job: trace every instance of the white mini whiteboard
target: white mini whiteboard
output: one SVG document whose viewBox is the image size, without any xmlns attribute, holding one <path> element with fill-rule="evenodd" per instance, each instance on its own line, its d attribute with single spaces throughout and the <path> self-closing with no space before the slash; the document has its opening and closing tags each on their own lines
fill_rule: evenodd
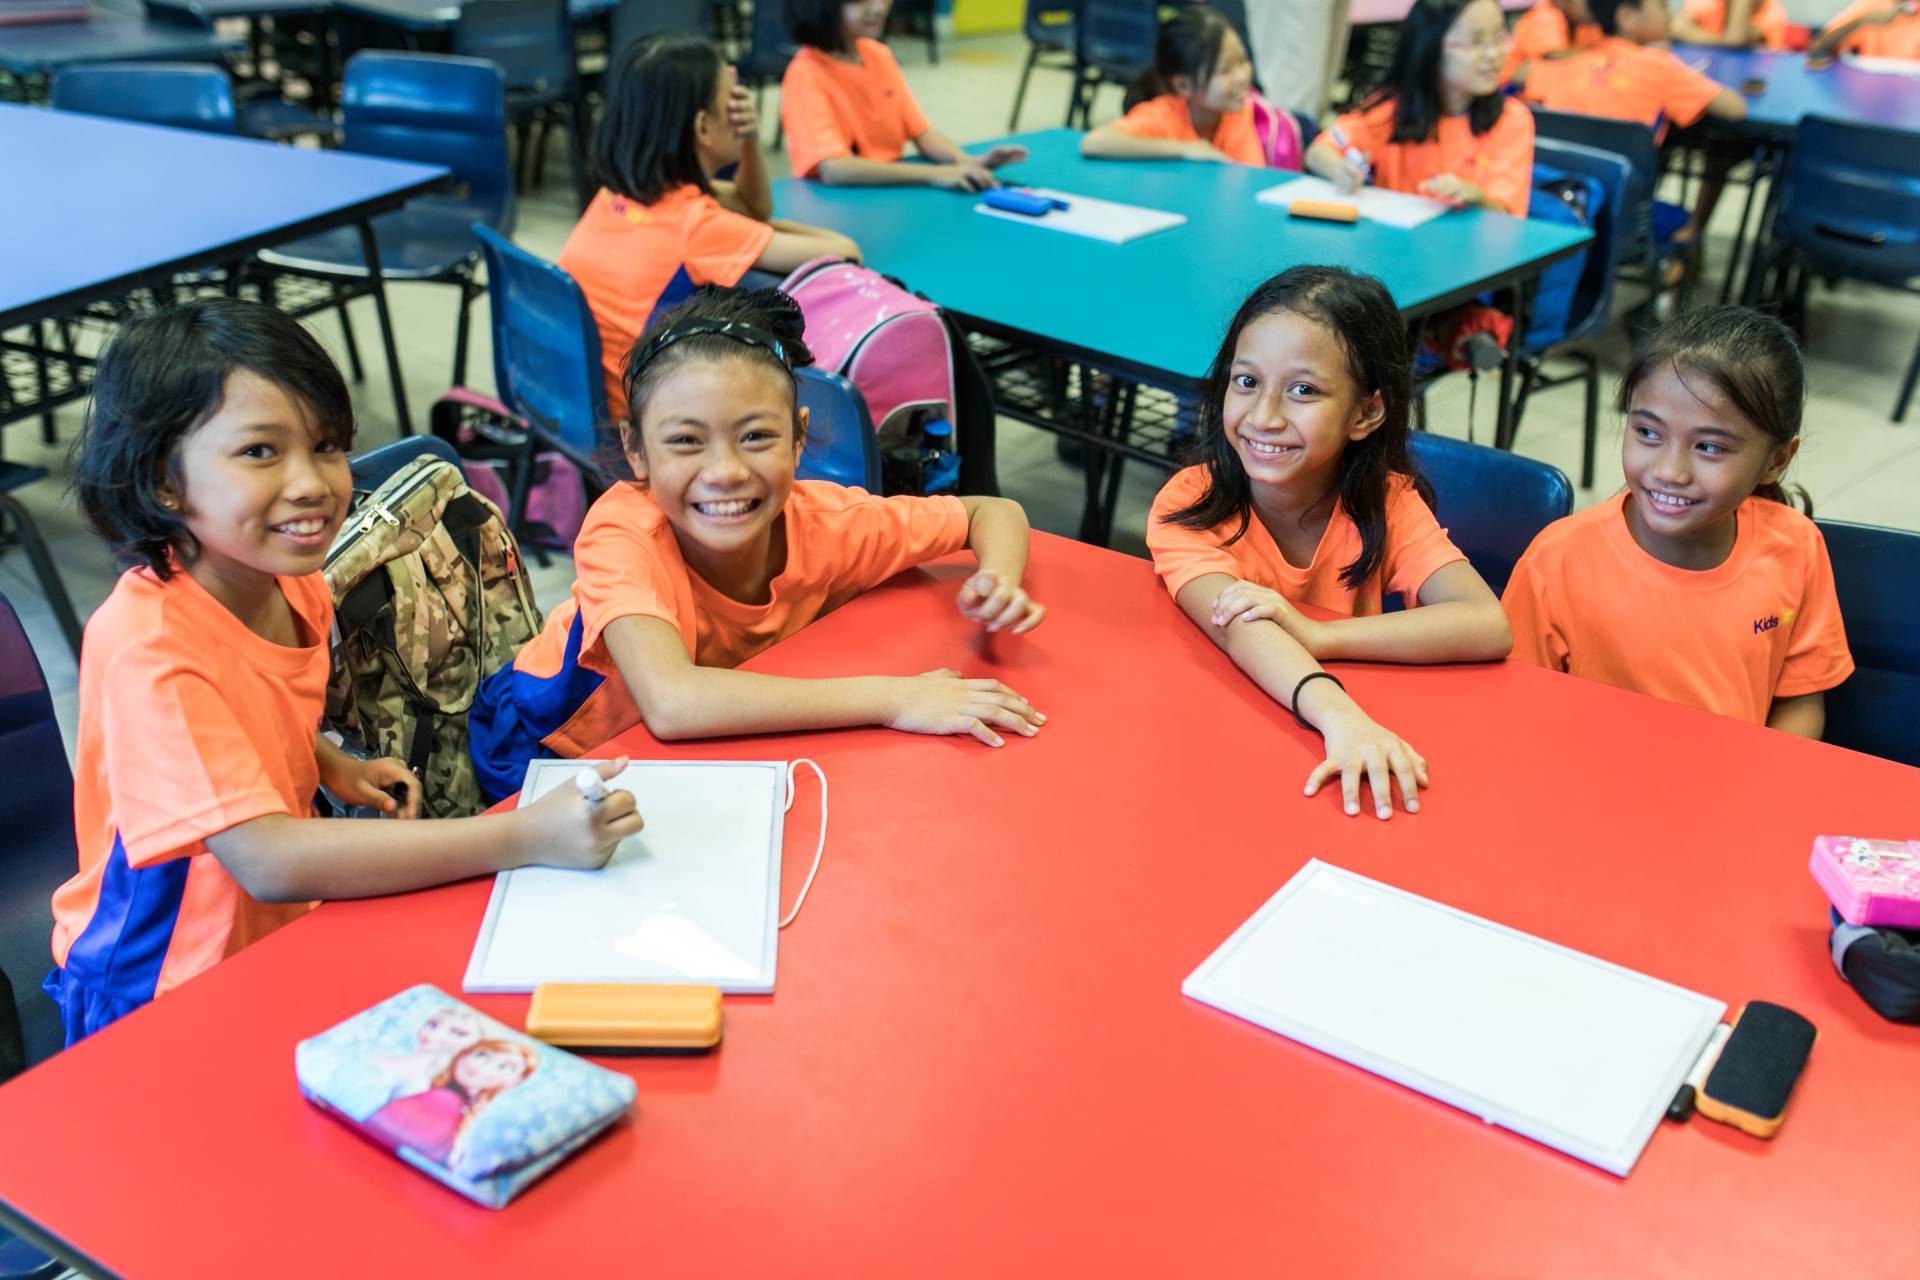
<svg viewBox="0 0 1920 1280">
<path fill-rule="evenodd" d="M 1185 994 L 1612 1172 L 1627 1175 L 1725 1010 L 1722 1003 L 1313 859 L 1184 981 Z"/>
<path fill-rule="evenodd" d="M 1920 77 L 1920 62 L 1913 59 L 1853 54 L 1845 54 L 1842 59 L 1850 66 L 1863 72 L 1911 77 Z"/>
<path fill-rule="evenodd" d="M 1289 208 L 1297 199 L 1353 205 L 1361 217 L 1374 222 L 1403 229 L 1413 229 L 1449 211 L 1454 206 L 1423 196 L 1373 187 L 1364 187 L 1350 194 L 1343 194 L 1330 182 L 1320 177 L 1308 175 L 1294 178 L 1280 185 L 1263 190 L 1255 196 L 1259 202 Z"/>
<path fill-rule="evenodd" d="M 463 985 L 467 992 L 528 991 L 541 982 L 711 983 L 726 992 L 767 993 L 774 988 L 786 763 L 782 762 L 653 761 L 632 763 L 607 785 L 634 792 L 646 829 L 622 842 L 605 868 L 591 871 L 530 866 L 498 874 Z M 544 759 L 530 764 L 519 803 L 528 805 L 557 787 L 570 787 L 586 761 Z"/>
<path fill-rule="evenodd" d="M 1188 222 L 1186 215 L 1040 188 L 1030 188 L 1036 195 L 1064 201 L 1070 206 L 1064 210 L 1055 209 L 1037 217 L 994 208 L 980 202 L 974 206 L 976 212 L 1017 223 L 1065 232 L 1117 244 L 1124 243 Z"/>
</svg>

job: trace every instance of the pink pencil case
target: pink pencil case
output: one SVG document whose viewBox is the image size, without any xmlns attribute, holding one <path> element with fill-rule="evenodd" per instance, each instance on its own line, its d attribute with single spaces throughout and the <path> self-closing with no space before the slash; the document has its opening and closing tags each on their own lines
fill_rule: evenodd
<svg viewBox="0 0 1920 1280">
<path fill-rule="evenodd" d="M 1814 841 L 1809 869 L 1837 911 L 1849 924 L 1920 928 L 1920 841 L 1873 840 L 1842 836 L 1821 836 Z"/>
</svg>

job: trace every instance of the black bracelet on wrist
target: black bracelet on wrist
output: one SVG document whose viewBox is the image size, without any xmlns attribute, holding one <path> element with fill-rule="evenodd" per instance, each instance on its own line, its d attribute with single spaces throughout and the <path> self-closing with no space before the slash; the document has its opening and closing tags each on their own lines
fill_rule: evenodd
<svg viewBox="0 0 1920 1280">
<path fill-rule="evenodd" d="M 1309 682 L 1319 679 L 1324 679 L 1333 683 L 1344 692 L 1344 684 L 1330 672 L 1322 670 L 1312 672 L 1303 677 L 1295 686 L 1290 701 L 1289 710 L 1299 724 L 1307 730 L 1317 732 L 1314 726 L 1301 715 L 1298 709 L 1298 699 L 1301 692 Z"/>
</svg>

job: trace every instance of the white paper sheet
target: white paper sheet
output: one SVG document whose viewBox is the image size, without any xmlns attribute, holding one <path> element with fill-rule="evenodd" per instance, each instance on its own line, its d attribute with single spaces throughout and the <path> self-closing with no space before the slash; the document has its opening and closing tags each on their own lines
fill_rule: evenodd
<svg viewBox="0 0 1920 1280">
<path fill-rule="evenodd" d="M 467 992 L 528 991 L 541 982 L 699 982 L 730 992 L 770 993 L 774 985 L 786 766 L 783 762 L 654 761 L 633 763 L 607 785 L 633 792 L 646 825 L 643 832 L 622 842 L 605 868 L 595 871 L 529 867 L 499 874 L 463 984 Z M 558 787 L 571 787 L 585 760 L 535 760 L 529 767 L 520 802 L 525 806 Z"/>
<path fill-rule="evenodd" d="M 1187 995 L 1624 1177 L 1632 1167 L 1725 1010 L 1723 1003 L 1314 860 L 1301 870 L 1182 984 Z"/>
<path fill-rule="evenodd" d="M 1450 210 L 1452 206 L 1426 197 L 1367 186 L 1351 194 L 1342 194 L 1331 182 L 1317 176 L 1304 175 L 1257 193 L 1256 200 L 1281 207 L 1290 207 L 1297 199 L 1349 204 L 1357 208 L 1361 217 L 1385 225 L 1406 229 L 1415 228 Z"/>
<path fill-rule="evenodd" d="M 976 212 L 1014 222 L 1120 244 L 1188 222 L 1186 215 L 1097 199 L 1044 188 L 1029 188 L 1039 195 L 1068 202 L 1067 210 L 1056 209 L 1037 217 L 994 208 L 980 202 L 974 206 Z"/>
<path fill-rule="evenodd" d="M 1852 54 L 1845 54 L 1842 61 L 1858 70 L 1874 74 L 1898 75 L 1908 77 L 1920 77 L 1920 60 Z"/>
</svg>

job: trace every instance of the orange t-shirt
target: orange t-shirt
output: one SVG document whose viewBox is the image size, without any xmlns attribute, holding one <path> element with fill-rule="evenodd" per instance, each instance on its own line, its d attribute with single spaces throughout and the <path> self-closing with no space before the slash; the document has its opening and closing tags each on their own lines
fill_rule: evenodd
<svg viewBox="0 0 1920 1280">
<path fill-rule="evenodd" d="M 1113 125 L 1122 132 L 1138 137 L 1188 142 L 1201 140 L 1193 124 L 1191 113 L 1185 101 L 1170 92 L 1139 103 Z M 1254 166 L 1265 166 L 1265 153 L 1254 126 L 1252 104 L 1248 103 L 1238 110 L 1222 116 L 1207 141 L 1237 163 Z"/>
<path fill-rule="evenodd" d="M 1637 544 L 1625 520 L 1625 494 L 1555 522 L 1539 534 L 1514 569 L 1503 598 L 1515 636 L 1513 658 L 1764 725 L 1774 699 L 1831 689 L 1853 671 L 1824 540 L 1813 522 L 1786 504 L 1751 497 L 1736 509 L 1736 542 L 1727 560 L 1711 570 L 1687 571 L 1658 561 Z"/>
<path fill-rule="evenodd" d="M 272 813 L 308 817 L 319 782 L 316 743 L 328 675 L 332 600 L 321 574 L 280 578 L 279 584 L 310 644 L 284 648 L 257 635 L 183 571 L 163 582 L 146 568 L 127 570 L 87 625 L 80 667 L 74 802 L 80 871 L 53 895 L 53 956 L 69 983 L 109 1000 L 137 1005 L 165 993 L 310 909 L 312 904 L 264 904 L 250 897 L 207 849 L 205 839 Z"/>
<path fill-rule="evenodd" d="M 670 191 L 652 205 L 642 205 L 602 188 L 582 215 L 562 248 L 558 263 L 581 286 L 599 331 L 610 421 L 623 422 L 627 407 L 621 376 L 630 350 L 657 311 L 679 304 L 702 285 L 733 286 L 764 253 L 774 233 L 770 225 L 722 207 L 713 196 L 688 183 Z"/>
<path fill-rule="evenodd" d="M 1780 0 L 1763 0 L 1750 14 L 1750 28 L 1761 37 L 1763 47 L 1770 50 L 1785 50 L 1790 17 Z M 1684 13 L 1709 34 L 1722 34 L 1726 27 L 1726 0 L 1685 0 Z"/>
<path fill-rule="evenodd" d="M 1886 24 L 1863 26 L 1853 33 L 1839 46 L 1843 51 L 1874 57 L 1920 59 L 1920 15 L 1901 13 Z M 1856 0 L 1827 23 L 1824 29 L 1834 29 L 1868 14 L 1886 8 L 1886 0 Z"/>
<path fill-rule="evenodd" d="M 1595 23 L 1582 23 L 1572 28 L 1566 14 L 1550 0 L 1539 0 L 1524 12 L 1513 28 L 1507 59 L 1502 72 L 1503 83 L 1511 80 L 1520 66 L 1548 55 L 1574 48 L 1590 48 L 1605 38 L 1602 29 Z"/>
<path fill-rule="evenodd" d="M 1350 145 L 1369 157 L 1375 186 L 1419 195 L 1422 182 L 1445 173 L 1473 182 L 1515 216 L 1525 216 L 1528 206 L 1533 158 L 1534 124 L 1530 113 L 1516 102 L 1504 99 L 1502 114 L 1485 134 L 1474 135 L 1467 116 L 1441 116 L 1433 140 L 1425 142 L 1391 142 L 1396 104 L 1392 99 L 1339 117 L 1335 125 Z"/>
<path fill-rule="evenodd" d="M 1668 120 L 1682 127 L 1693 124 L 1722 89 L 1718 83 L 1685 64 L 1669 50 L 1646 47 L 1612 36 L 1595 48 L 1560 58 L 1532 62 L 1520 94 L 1524 99 L 1556 111 L 1642 122 L 1663 137 Z"/>
<path fill-rule="evenodd" d="M 823 160 L 853 156 L 881 163 L 899 161 L 909 143 L 931 127 L 917 104 L 889 48 L 880 42 L 860 37 L 854 47 L 860 63 L 850 64 L 812 47 L 800 47 L 789 64 L 782 81 L 780 112 L 794 176 L 809 177 Z"/>
<path fill-rule="evenodd" d="M 1222 573 L 1275 590 L 1290 601 L 1353 616 L 1379 614 L 1384 593 L 1399 592 L 1408 607 L 1416 606 L 1420 588 L 1438 568 L 1464 559 L 1407 476 L 1395 474 L 1390 480 L 1386 508 L 1387 538 L 1380 566 L 1357 590 L 1340 581 L 1340 572 L 1360 554 L 1360 529 L 1337 502 L 1308 567 L 1297 567 L 1289 563 L 1256 513 L 1250 517 L 1245 534 L 1229 544 L 1226 540 L 1238 525 L 1236 517 L 1204 531 L 1165 522 L 1163 516 L 1196 502 L 1207 488 L 1206 468 L 1194 465 L 1174 474 L 1155 498 L 1149 517 L 1146 540 L 1157 572 L 1172 596 L 1203 575 Z"/>
<path fill-rule="evenodd" d="M 514 666 L 515 680 L 571 682 L 575 666 L 606 677 L 583 702 L 550 725 L 528 723 L 548 748 L 562 755 L 579 755 L 640 722 L 640 714 L 603 643 L 604 629 L 617 618 L 636 615 L 660 618 L 677 628 L 690 658 L 700 666 L 732 668 L 903 570 L 964 548 L 970 523 L 958 497 L 881 497 L 822 481 L 797 481 L 783 510 L 788 562 L 772 583 L 767 604 L 742 604 L 714 589 L 686 565 L 668 519 L 642 485 L 617 484 L 592 505 L 574 545 L 577 578 L 570 596 L 552 609 L 540 633 L 520 651 Z"/>
</svg>

